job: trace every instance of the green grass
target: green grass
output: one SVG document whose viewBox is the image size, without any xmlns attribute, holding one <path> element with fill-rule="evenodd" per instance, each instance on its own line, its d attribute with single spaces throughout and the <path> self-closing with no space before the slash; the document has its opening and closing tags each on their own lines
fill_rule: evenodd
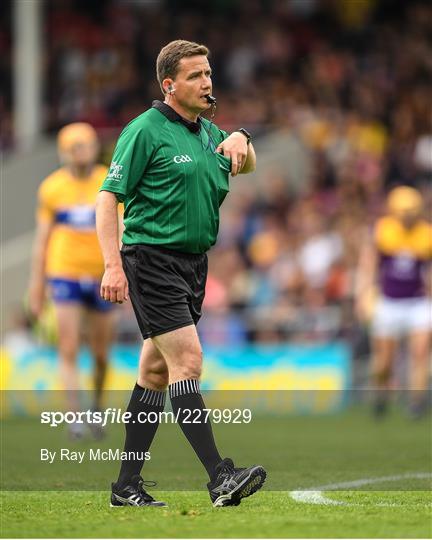
<svg viewBox="0 0 432 540">
<path fill-rule="evenodd" d="M 64 429 L 42 426 L 37 418 L 15 417 L 2 421 L 1 498 L 1 537 L 73 538 L 77 537 L 136 538 L 243 538 L 247 537 L 284 538 L 432 538 L 431 478 L 406 478 L 369 484 L 356 491 L 326 491 L 325 497 L 339 501 L 340 505 L 320 505 L 294 501 L 288 492 L 329 484 L 413 473 L 431 473 L 431 416 L 416 422 L 409 421 L 403 411 L 394 410 L 384 421 L 375 422 L 367 409 L 353 406 L 339 414 L 324 416 L 256 415 L 250 425 L 214 425 L 215 436 L 222 454 L 233 457 L 238 466 L 260 463 L 268 470 L 268 477 L 264 490 L 247 499 L 238 507 L 213 509 L 205 491 L 206 475 L 177 425 L 161 425 L 151 450 L 153 459 L 144 466 L 144 478 L 158 481 L 159 496 L 169 504 L 169 509 L 147 508 L 109 508 L 109 483 L 116 478 L 119 464 L 115 462 L 40 463 L 40 448 L 86 450 L 93 448 L 118 448 L 123 442 L 123 426 L 112 426 L 103 442 L 87 440 L 70 443 Z"/>
<path fill-rule="evenodd" d="M 169 503 L 169 509 L 147 508 L 109 508 L 107 492 L 24 492 L 2 493 L 2 537 L 71 538 L 79 537 L 90 538 L 100 537 L 113 538 L 248 538 L 315 538 L 430 538 L 432 533 L 431 495 L 427 492 L 335 492 L 325 494 L 347 504 L 343 506 L 329 506 L 297 503 L 292 500 L 287 492 L 267 492 L 263 491 L 246 500 L 238 507 L 215 509 L 211 506 L 206 492 L 166 492 L 158 494 Z"/>
<path fill-rule="evenodd" d="M 281 416 L 255 417 L 252 423 L 244 425 L 214 425 L 215 436 L 222 456 L 231 456 L 238 465 L 259 463 L 268 470 L 267 490 L 286 491 L 339 482 L 416 472 L 431 472 L 431 449 L 432 439 L 430 417 L 412 423 L 402 414 L 393 414 L 380 423 L 372 420 L 367 410 L 349 410 L 338 415 L 326 416 Z M 53 428 L 40 424 L 37 419 L 15 418 L 2 421 L 1 489 L 6 490 L 58 490 L 105 490 L 118 473 L 118 463 L 86 460 L 81 464 L 56 461 L 53 465 L 40 461 L 40 447 L 58 450 L 64 447 L 89 453 L 90 448 L 121 448 L 125 431 L 121 425 L 112 426 L 106 439 L 97 443 L 91 440 L 70 443 L 63 427 Z M 145 478 L 158 481 L 159 488 L 165 491 L 194 490 L 199 491 L 205 488 L 206 478 L 205 472 L 177 425 L 164 424 L 160 426 L 151 451 L 151 459 L 144 467 Z M 382 488 L 388 490 L 408 490 L 427 489 L 404 479 Z M 364 489 L 381 489 L 373 485 Z"/>
</svg>

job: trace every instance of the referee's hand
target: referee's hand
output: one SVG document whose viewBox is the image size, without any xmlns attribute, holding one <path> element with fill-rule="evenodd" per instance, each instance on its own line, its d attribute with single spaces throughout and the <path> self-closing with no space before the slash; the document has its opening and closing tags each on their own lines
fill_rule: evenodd
<svg viewBox="0 0 432 540">
<path fill-rule="evenodd" d="M 103 299 L 112 303 L 117 303 L 121 304 L 128 299 L 129 292 L 127 279 L 122 267 L 120 265 L 112 268 L 106 268 L 101 283 L 100 294 Z"/>
<path fill-rule="evenodd" d="M 246 137 L 242 133 L 234 132 L 228 137 L 217 147 L 216 152 L 221 153 L 226 157 L 231 159 L 231 173 L 233 177 L 240 173 L 245 163 L 248 151 L 247 142 Z"/>
</svg>

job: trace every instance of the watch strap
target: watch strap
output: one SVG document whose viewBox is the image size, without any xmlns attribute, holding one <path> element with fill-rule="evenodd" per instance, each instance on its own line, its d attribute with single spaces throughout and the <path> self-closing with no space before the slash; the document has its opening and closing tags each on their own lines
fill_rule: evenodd
<svg viewBox="0 0 432 540">
<path fill-rule="evenodd" d="M 251 141 L 252 137 L 250 133 L 244 128 L 240 128 L 235 131 L 242 133 L 245 136 L 247 140 L 247 141 L 248 146 Z"/>
</svg>

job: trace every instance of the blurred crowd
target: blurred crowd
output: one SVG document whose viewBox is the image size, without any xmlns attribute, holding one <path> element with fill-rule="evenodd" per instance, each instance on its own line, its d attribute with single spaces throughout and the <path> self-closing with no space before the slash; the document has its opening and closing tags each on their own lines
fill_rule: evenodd
<svg viewBox="0 0 432 540">
<path fill-rule="evenodd" d="M 199 328 L 204 344 L 216 344 L 299 340 L 356 339 L 358 328 L 352 309 L 353 284 L 360 245 L 375 218 L 381 214 L 386 192 L 397 183 L 418 187 L 425 196 L 426 208 L 431 208 L 432 141 L 431 112 L 432 78 L 432 3 L 422 1 L 364 0 L 238 0 L 203 3 L 198 1 L 80 0 L 46 0 L 46 132 L 53 132 L 68 122 L 84 120 L 93 124 L 108 141 L 117 135 L 120 127 L 162 97 L 155 76 L 155 59 L 160 48 L 171 39 L 182 38 L 205 43 L 211 50 L 214 92 L 219 101 L 214 122 L 229 131 L 243 125 L 254 134 L 257 148 L 261 141 L 274 141 L 279 153 L 274 162 L 281 162 L 290 147 L 295 157 L 283 166 L 260 168 L 253 181 L 233 180 L 232 193 L 223 207 L 219 242 L 210 253 L 210 270 L 204 316 Z M 130 307 L 123 307 L 120 326 L 122 340 L 134 339 L 136 332 Z M 303 161 L 303 172 L 294 179 L 297 159 Z M 4 49 L 6 41 L 0 33 L 0 44 Z"/>
</svg>

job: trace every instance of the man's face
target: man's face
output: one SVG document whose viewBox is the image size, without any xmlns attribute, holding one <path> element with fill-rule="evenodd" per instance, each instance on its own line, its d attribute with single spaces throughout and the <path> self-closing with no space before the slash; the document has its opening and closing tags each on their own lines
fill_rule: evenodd
<svg viewBox="0 0 432 540">
<path fill-rule="evenodd" d="M 175 90 L 175 97 L 179 104 L 185 108 L 198 114 L 210 107 L 205 96 L 212 93 L 211 70 L 207 57 L 203 55 L 198 55 L 190 57 L 182 58 L 179 64 L 179 70 L 172 84 Z"/>
<path fill-rule="evenodd" d="M 63 161 L 68 165 L 72 166 L 83 167 L 89 166 L 94 164 L 96 160 L 98 151 L 98 147 L 96 143 L 92 143 L 87 141 L 85 142 L 77 142 L 72 145 L 66 150 L 62 152 Z"/>
</svg>

